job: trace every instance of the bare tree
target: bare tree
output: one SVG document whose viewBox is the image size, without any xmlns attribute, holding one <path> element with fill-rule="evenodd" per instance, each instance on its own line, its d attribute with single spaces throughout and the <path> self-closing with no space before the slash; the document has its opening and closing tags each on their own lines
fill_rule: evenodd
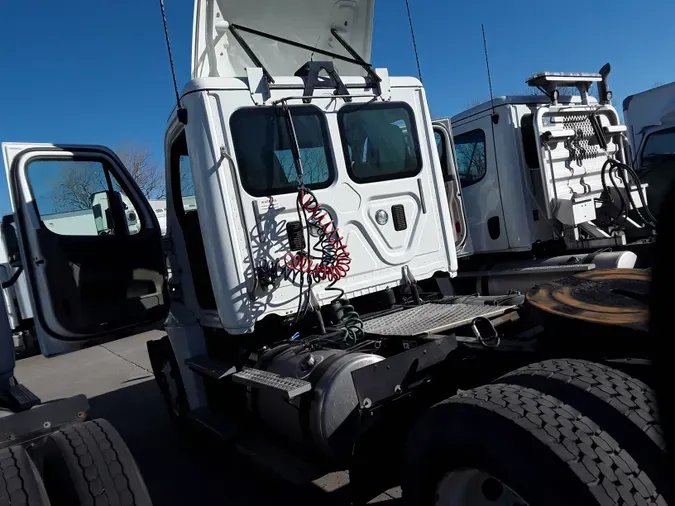
<svg viewBox="0 0 675 506">
<path fill-rule="evenodd" d="M 70 166 L 64 166 L 59 174 L 52 180 L 51 196 L 54 212 L 65 212 L 87 210 L 91 208 L 91 196 L 95 193 L 105 190 L 107 186 L 104 172 L 99 163 L 75 163 Z"/>
<path fill-rule="evenodd" d="M 71 164 L 63 165 L 59 173 L 50 181 L 52 206 L 55 212 L 65 212 L 87 210 L 91 208 L 91 200 L 94 193 L 109 190 L 105 170 L 99 162 L 74 162 Z M 149 150 L 137 147 L 132 142 L 116 152 L 130 174 L 135 180 L 146 198 L 165 198 L 165 186 L 164 175 L 152 158 Z M 112 190 L 122 191 L 115 178 L 111 176 Z"/>
<path fill-rule="evenodd" d="M 146 198 L 151 199 L 158 199 L 165 198 L 165 180 L 164 173 L 152 159 L 149 149 L 137 147 L 133 142 L 116 151 L 119 157 L 129 172 L 140 188 Z"/>
<path fill-rule="evenodd" d="M 455 144 L 455 153 L 458 165 L 458 169 L 463 180 L 479 179 L 486 172 L 486 161 L 485 146 L 482 141 L 476 139 L 469 142 L 459 142 Z"/>
</svg>

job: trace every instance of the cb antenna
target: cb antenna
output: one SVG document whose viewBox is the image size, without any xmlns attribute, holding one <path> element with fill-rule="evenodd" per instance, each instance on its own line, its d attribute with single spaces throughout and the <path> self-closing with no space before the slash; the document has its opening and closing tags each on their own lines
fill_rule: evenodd
<svg viewBox="0 0 675 506">
<path fill-rule="evenodd" d="M 417 47 L 415 34 L 414 27 L 410 7 L 409 0 L 405 0 L 410 28 L 413 46 L 417 65 L 418 75 L 420 82 L 423 82 L 422 79 L 420 60 Z"/>
<path fill-rule="evenodd" d="M 490 69 L 486 36 L 484 25 L 485 24 L 481 23 L 482 35 L 483 39 L 484 51 L 488 80 L 492 110 L 492 120 L 495 124 L 498 120 L 498 116 L 495 112 L 494 100 Z"/>
<path fill-rule="evenodd" d="M 182 107 L 180 100 L 180 96 L 178 88 L 172 52 L 169 37 L 167 21 L 165 13 L 164 0 L 159 0 L 165 36 L 165 40 L 168 53 L 169 60 L 177 106 L 177 114 L 179 122 L 185 125 L 187 124 L 187 110 Z"/>
</svg>

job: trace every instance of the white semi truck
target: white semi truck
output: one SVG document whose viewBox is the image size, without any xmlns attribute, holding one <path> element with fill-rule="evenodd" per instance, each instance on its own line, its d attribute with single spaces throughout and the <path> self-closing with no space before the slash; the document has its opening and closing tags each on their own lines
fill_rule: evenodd
<svg viewBox="0 0 675 506">
<path fill-rule="evenodd" d="M 163 240 L 156 214 L 113 151 L 101 146 L 4 143 L 3 151 L 18 234 L 18 248 L 31 294 L 38 338 L 65 342 L 85 342 L 163 319 L 167 337 L 147 343 L 154 374 L 171 416 L 179 427 L 207 430 L 281 474 L 310 479 L 335 469 L 349 469 L 352 502 L 363 503 L 391 484 L 401 483 L 404 501 L 412 505 L 530 504 L 539 505 L 675 504 L 666 453 L 646 372 L 648 272 L 634 269 L 597 269 L 592 260 L 558 267 L 558 278 L 521 293 L 475 295 L 475 283 L 464 287 L 459 257 L 501 240 L 503 252 L 519 245 L 532 249 L 531 222 L 514 225 L 515 216 L 498 210 L 524 204 L 504 199 L 498 184 L 475 203 L 462 191 L 448 122 L 434 127 L 422 85 L 416 78 L 395 76 L 370 64 L 374 5 L 372 0 L 287 0 L 281 8 L 269 0 L 195 0 L 192 75 L 170 117 L 165 134 L 167 234 Z M 533 127 L 547 143 L 540 156 L 542 198 L 539 221 L 559 219 L 565 240 L 594 247 L 619 241 L 596 222 L 597 167 L 584 168 L 582 155 L 595 141 L 620 164 L 620 128 L 612 110 L 583 97 L 574 107 L 558 104 L 554 89 L 564 76 L 544 75 L 534 78 L 552 95 L 552 103 L 535 115 Z M 111 199 L 112 235 L 65 236 L 46 229 L 31 184 L 31 169 L 55 160 L 104 166 L 110 186 L 119 186 L 138 212 L 138 232 L 130 233 L 119 200 Z M 484 204 L 485 224 L 474 228 L 469 207 Z M 583 89 L 596 77 L 574 76 Z M 592 122 L 593 136 L 574 127 Z M 490 112 L 485 128 L 490 133 L 497 120 Z M 191 174 L 191 187 L 183 185 L 185 170 Z M 513 187 L 525 190 L 514 174 Z M 165 254 L 173 273 L 167 278 Z M 514 119 L 500 113 L 499 123 Z"/>
<path fill-rule="evenodd" d="M 649 183 L 648 196 L 655 213 L 659 211 L 668 189 L 674 181 L 675 155 L 675 82 L 657 87 L 627 97 L 623 103 L 624 119 L 628 128 L 628 135 L 633 154 L 633 164 L 639 172 L 641 179 Z"/>
</svg>

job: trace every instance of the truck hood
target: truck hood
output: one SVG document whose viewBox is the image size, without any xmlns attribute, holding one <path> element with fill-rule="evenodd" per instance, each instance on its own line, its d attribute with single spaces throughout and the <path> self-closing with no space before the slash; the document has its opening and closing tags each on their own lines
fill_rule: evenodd
<svg viewBox="0 0 675 506">
<path fill-rule="evenodd" d="M 366 61 L 370 62 L 375 0 L 195 0 L 193 32 L 192 77 L 241 77 L 246 75 L 245 68 L 254 66 L 251 61 L 227 28 L 231 23 L 261 31 L 311 46 L 337 53 L 347 55 L 339 43 L 331 34 L 331 29 L 336 28 L 338 32 Z M 272 75 L 293 76 L 297 70 L 313 56 L 308 51 L 273 41 L 256 35 L 240 32 L 244 39 Z M 362 75 L 362 69 L 352 64 L 335 61 L 335 67 L 341 75 Z M 315 55 L 315 60 L 328 60 L 323 55 Z"/>
</svg>

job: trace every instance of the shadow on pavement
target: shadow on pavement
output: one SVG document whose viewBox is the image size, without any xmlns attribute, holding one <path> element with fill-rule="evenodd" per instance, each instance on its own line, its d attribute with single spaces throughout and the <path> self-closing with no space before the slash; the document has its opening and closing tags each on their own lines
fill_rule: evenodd
<svg viewBox="0 0 675 506">
<path fill-rule="evenodd" d="M 344 499 L 340 501 L 333 495 L 311 485 L 301 487 L 290 484 L 238 457 L 236 453 L 225 449 L 192 447 L 175 433 L 171 425 L 161 397 L 153 379 L 149 377 L 141 382 L 90 399 L 92 418 L 106 418 L 118 429 L 133 453 L 143 474 L 155 506 L 172 506 L 197 504 L 235 506 L 256 505 L 291 504 L 295 506 L 346 504 Z M 377 504 L 395 505 L 396 500 L 385 501 Z"/>
</svg>

